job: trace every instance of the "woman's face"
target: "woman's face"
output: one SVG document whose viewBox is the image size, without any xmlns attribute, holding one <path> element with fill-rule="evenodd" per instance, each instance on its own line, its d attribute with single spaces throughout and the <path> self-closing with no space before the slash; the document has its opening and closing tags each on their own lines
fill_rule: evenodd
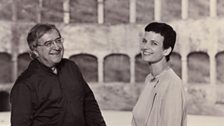
<svg viewBox="0 0 224 126">
<path fill-rule="evenodd" d="M 162 59 L 165 58 L 166 54 L 164 51 L 165 51 L 163 47 L 163 45 L 164 37 L 158 33 L 156 33 L 152 31 L 148 32 L 145 32 L 145 33 L 142 40 L 140 44 L 140 49 L 143 60 L 150 63 L 154 63 L 158 62 Z"/>
</svg>

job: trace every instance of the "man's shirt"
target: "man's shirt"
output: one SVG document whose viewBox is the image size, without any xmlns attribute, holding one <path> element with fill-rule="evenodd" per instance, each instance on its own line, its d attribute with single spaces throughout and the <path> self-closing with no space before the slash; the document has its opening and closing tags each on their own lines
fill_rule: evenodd
<svg viewBox="0 0 224 126">
<path fill-rule="evenodd" d="M 32 60 L 27 70 L 18 78 L 13 87 L 11 93 L 11 102 L 12 106 L 11 121 L 12 126 L 105 126 L 105 123 L 100 111 L 98 105 L 92 92 L 88 85 L 83 78 L 78 68 L 75 63 L 66 59 L 62 59 L 62 60 L 56 67 L 58 73 L 54 73 L 51 68 L 46 67 L 37 60 Z"/>
</svg>

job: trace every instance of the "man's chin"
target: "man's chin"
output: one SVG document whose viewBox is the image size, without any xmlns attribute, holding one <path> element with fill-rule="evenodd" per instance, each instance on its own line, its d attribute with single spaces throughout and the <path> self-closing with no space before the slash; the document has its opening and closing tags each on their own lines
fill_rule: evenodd
<svg viewBox="0 0 224 126">
<path fill-rule="evenodd" d="M 51 55 L 51 59 L 54 61 L 57 61 L 62 59 L 63 57 L 63 55 Z"/>
<path fill-rule="evenodd" d="M 55 64 L 59 63 L 60 61 L 61 63 L 62 57 L 55 57 L 51 59 L 51 62 Z"/>
<path fill-rule="evenodd" d="M 62 58 L 61 58 L 54 60 L 54 64 L 55 62 L 56 64 L 60 62 L 61 62 Z"/>
</svg>

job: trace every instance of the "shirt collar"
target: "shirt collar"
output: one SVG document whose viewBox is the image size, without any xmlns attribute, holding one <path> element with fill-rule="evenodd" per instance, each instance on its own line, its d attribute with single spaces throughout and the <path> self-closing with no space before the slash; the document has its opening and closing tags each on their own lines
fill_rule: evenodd
<svg viewBox="0 0 224 126">
<path fill-rule="evenodd" d="M 52 70 L 52 68 L 50 67 L 48 67 L 41 63 L 39 60 L 35 59 L 31 61 L 31 66 L 30 64 L 31 69 L 38 70 L 36 71 L 43 70 L 49 73 L 54 74 L 55 74 Z M 61 62 L 59 63 L 54 66 L 57 70 L 57 72 L 58 74 L 61 68 L 61 65 L 62 63 Z"/>
<path fill-rule="evenodd" d="M 162 71 L 162 72 L 155 76 L 153 76 L 150 72 L 150 80 L 149 78 L 150 82 L 152 82 L 159 81 L 162 77 L 163 79 L 165 75 L 166 77 L 166 73 L 172 68 L 168 67 L 167 68 Z"/>
</svg>

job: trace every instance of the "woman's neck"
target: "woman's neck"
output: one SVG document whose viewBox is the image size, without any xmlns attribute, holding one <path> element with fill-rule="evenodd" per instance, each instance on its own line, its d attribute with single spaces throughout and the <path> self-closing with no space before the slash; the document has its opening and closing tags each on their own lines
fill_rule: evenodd
<svg viewBox="0 0 224 126">
<path fill-rule="evenodd" d="M 151 73 L 154 77 L 158 75 L 163 72 L 163 71 L 168 69 L 169 67 L 169 65 L 167 61 L 165 60 L 167 59 L 162 59 L 162 60 L 156 63 L 153 63 L 149 64 L 149 68 L 151 72 Z"/>
</svg>

